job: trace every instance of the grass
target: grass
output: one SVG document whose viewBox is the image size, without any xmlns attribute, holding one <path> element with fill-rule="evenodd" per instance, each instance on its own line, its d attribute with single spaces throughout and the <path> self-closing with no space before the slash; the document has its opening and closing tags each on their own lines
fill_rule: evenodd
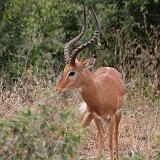
<svg viewBox="0 0 160 160">
<path fill-rule="evenodd" d="M 67 94 L 59 96 L 54 91 L 54 85 L 51 81 L 34 77 L 30 77 L 17 83 L 11 90 L 1 87 L 1 97 L 0 102 L 1 106 L 0 111 L 1 122 L 4 121 L 8 123 L 14 121 L 15 127 L 17 130 L 21 128 L 21 121 L 25 120 L 25 125 L 29 127 L 24 131 L 23 138 L 29 133 L 32 135 L 35 131 L 40 137 L 36 135 L 32 136 L 32 141 L 37 143 L 33 145 L 39 148 L 37 150 L 39 154 L 46 154 L 46 157 L 42 157 L 41 159 L 54 159 L 49 157 L 49 146 L 53 149 L 52 144 L 57 146 L 57 142 L 63 142 L 59 147 L 61 149 L 55 158 L 60 159 L 70 159 L 64 154 L 68 154 L 70 158 L 75 155 L 84 159 L 89 159 L 95 155 L 97 146 L 96 142 L 96 131 L 93 122 L 84 133 L 78 133 L 77 131 L 81 118 L 78 107 L 81 99 L 77 92 L 71 92 Z M 123 111 L 123 118 L 120 125 L 120 132 L 119 141 L 121 160 L 160 160 L 160 141 L 159 137 L 160 133 L 160 114 L 159 97 L 155 98 L 147 97 L 141 94 L 141 90 L 132 86 L 128 89 L 127 98 L 127 103 Z M 42 117 L 44 124 L 47 128 L 44 127 L 45 133 L 40 129 L 36 129 L 37 124 L 40 122 Z M 0 148 L 0 154 L 4 156 L 4 153 L 2 148 L 7 146 L 9 142 L 7 140 Z M 7 128 L 7 133 L 11 135 L 20 135 L 20 131 L 16 133 Z M 48 150 L 46 151 L 43 143 L 36 142 L 37 140 L 44 141 L 47 145 Z M 107 145 L 107 128 L 106 132 L 105 153 L 108 150 Z M 40 110 L 39 106 L 47 110 L 47 112 Z M 12 154 L 15 152 L 10 152 L 9 156 L 13 160 Z M 23 152 L 18 152 L 24 154 L 28 148 L 25 148 Z M 22 150 L 20 143 L 17 149 Z M 9 159 L 9 157 L 5 157 L 5 159 Z M 48 139 L 45 139 L 47 135 Z M 74 151 L 70 153 L 71 150 Z M 53 120 L 54 126 L 52 123 Z M 61 156 L 61 158 L 57 157 Z"/>
</svg>

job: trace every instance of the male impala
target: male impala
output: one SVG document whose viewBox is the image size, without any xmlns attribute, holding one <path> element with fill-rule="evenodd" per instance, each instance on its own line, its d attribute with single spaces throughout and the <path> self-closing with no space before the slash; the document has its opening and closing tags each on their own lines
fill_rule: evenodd
<svg viewBox="0 0 160 160">
<path fill-rule="evenodd" d="M 64 58 L 66 62 L 66 65 L 64 69 L 63 74 L 56 86 L 56 90 L 60 93 L 69 90 L 79 88 L 80 93 L 84 100 L 86 109 L 83 119 L 81 123 L 81 127 L 87 127 L 93 119 L 98 130 L 98 153 L 99 155 L 104 147 L 104 130 L 102 124 L 102 120 L 108 123 L 109 133 L 109 151 L 111 159 L 116 158 L 114 159 L 119 160 L 118 151 L 118 128 L 121 117 L 122 108 L 125 102 L 125 85 L 121 74 L 116 69 L 109 67 L 100 67 L 96 72 L 92 73 L 88 68 L 93 65 L 95 61 L 93 57 L 82 62 L 76 60 L 77 55 L 84 49 L 88 47 L 91 43 L 95 43 L 99 34 L 99 26 L 98 22 L 97 17 L 93 8 L 91 8 L 95 21 L 96 29 L 94 34 L 92 38 L 87 42 L 83 44 L 73 51 L 72 57 L 70 54 L 70 47 L 80 40 L 84 34 L 86 30 L 86 22 L 85 7 L 84 9 L 84 24 L 81 33 L 76 37 L 65 45 L 64 50 Z M 113 139 L 115 142 L 115 157 L 113 151 L 114 147 L 113 146 Z"/>
</svg>

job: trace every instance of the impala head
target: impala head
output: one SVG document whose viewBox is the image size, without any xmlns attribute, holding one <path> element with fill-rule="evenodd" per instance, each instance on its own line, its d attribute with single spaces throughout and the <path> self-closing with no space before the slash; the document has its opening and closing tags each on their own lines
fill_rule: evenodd
<svg viewBox="0 0 160 160">
<path fill-rule="evenodd" d="M 61 78 L 58 82 L 56 86 L 56 90 L 59 92 L 63 92 L 72 89 L 79 88 L 83 83 L 83 75 L 82 77 L 83 72 L 86 68 L 90 67 L 95 64 L 95 59 L 93 58 L 88 59 L 82 62 L 79 62 L 76 58 L 81 51 L 86 48 L 91 44 L 96 42 L 97 38 L 99 35 L 99 26 L 98 22 L 97 17 L 93 8 L 91 8 L 93 15 L 93 16 L 95 20 L 95 24 L 96 28 L 93 36 L 89 41 L 81 45 L 76 49 L 73 52 L 72 56 L 71 57 L 70 51 L 70 47 L 72 46 L 82 38 L 86 31 L 86 17 L 85 6 L 84 9 L 84 22 L 82 30 L 80 34 L 73 39 L 64 45 L 64 57 L 66 64 Z"/>
</svg>

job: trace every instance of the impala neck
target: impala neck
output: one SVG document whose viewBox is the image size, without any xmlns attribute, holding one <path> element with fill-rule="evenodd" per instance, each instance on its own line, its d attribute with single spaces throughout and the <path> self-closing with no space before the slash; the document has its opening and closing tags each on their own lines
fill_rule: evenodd
<svg viewBox="0 0 160 160">
<path fill-rule="evenodd" d="M 96 85 L 94 80 L 93 75 L 89 70 L 85 70 L 87 71 L 83 72 L 83 85 L 81 87 L 80 93 L 84 100 L 87 104 L 89 108 L 88 108 L 91 112 L 95 111 L 96 113 L 96 106 L 99 105 L 99 101 L 98 97 L 100 97 L 96 94 L 98 94 Z"/>
</svg>

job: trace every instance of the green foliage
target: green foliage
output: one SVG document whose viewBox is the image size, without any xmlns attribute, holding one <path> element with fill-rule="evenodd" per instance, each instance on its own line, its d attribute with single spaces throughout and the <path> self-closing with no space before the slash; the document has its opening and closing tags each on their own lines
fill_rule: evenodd
<svg viewBox="0 0 160 160">
<path fill-rule="evenodd" d="M 121 71 L 123 67 L 124 74 L 129 78 L 137 74 L 144 73 L 144 76 L 154 79 L 154 77 L 157 73 L 158 78 L 160 77 L 159 73 L 159 61 L 160 43 L 159 39 L 160 19 L 160 2 L 157 0 L 147 0 L 143 1 L 135 0 L 132 1 L 120 0 L 107 1 L 103 0 L 69 0 L 65 1 L 61 0 L 43 0 L 39 1 L 25 0 L 7 0 L 5 1 L 1 0 L 0 5 L 0 72 L 4 81 L 7 80 L 10 82 L 17 81 L 19 77 L 25 73 L 27 69 L 31 69 L 34 73 L 47 72 L 52 69 L 55 75 L 57 75 L 61 72 L 64 65 L 63 54 L 63 47 L 65 43 L 77 35 L 81 30 L 83 10 L 82 4 L 87 5 L 87 13 L 88 27 L 86 35 L 82 40 L 82 42 L 87 41 L 91 36 L 93 34 L 94 28 L 93 20 L 89 11 L 89 6 L 94 4 L 100 23 L 101 31 L 101 35 L 98 41 L 98 46 L 94 47 L 92 46 L 83 53 L 82 57 L 85 58 L 89 56 L 94 52 L 97 56 L 97 66 L 107 65 L 116 67 Z M 160 86 L 159 82 L 156 88 Z"/>
<path fill-rule="evenodd" d="M 157 134 L 156 132 L 155 138 L 157 145 L 158 143 L 159 149 L 157 151 L 157 159 L 155 160 L 160 160 L 160 132 L 158 132 Z"/>
<path fill-rule="evenodd" d="M 157 160 L 160 160 L 160 148 L 157 152 Z"/>
<path fill-rule="evenodd" d="M 17 117 L 12 120 L 8 121 L 1 120 L 0 125 L 0 155 L 1 159 L 7 159 L 9 158 L 17 160 L 20 159 L 39 159 L 52 160 L 50 159 L 59 160 L 59 159 L 66 160 L 72 158 L 77 158 L 79 151 L 80 139 L 80 135 L 73 130 L 77 127 L 76 124 L 71 121 L 72 117 L 71 113 L 67 111 L 62 112 L 64 113 L 59 112 L 57 108 L 53 107 L 49 107 L 40 105 L 33 111 L 29 109 L 24 110 L 18 113 Z"/>
<path fill-rule="evenodd" d="M 75 8 L 74 5 L 71 5 L 67 8 L 62 7 L 67 4 L 61 0 L 54 2 L 49 0 L 47 1 L 23 1 L 16 0 L 12 1 L 7 1 L 3 2 L 4 4 L 3 15 L 0 22 L 1 23 L 0 34 L 0 67 L 2 73 L 9 73 L 6 75 L 15 80 L 23 74 L 26 70 L 28 68 L 36 67 L 40 69 L 55 67 L 54 69 L 55 71 L 59 70 L 56 62 L 60 63 L 63 59 L 63 45 L 62 43 L 65 39 L 65 31 L 68 35 L 68 29 L 72 26 L 68 19 L 75 21 L 78 18 L 75 18 L 75 10 L 70 10 L 72 7 Z M 71 29 L 73 35 L 74 31 L 78 30 L 78 26 L 76 22 Z M 60 10 L 55 10 L 55 8 L 65 8 Z M 45 62 L 49 62 L 47 67 Z M 67 11 L 71 17 L 68 17 Z M 65 14 L 67 15 L 65 22 Z M 69 36 L 71 32 L 70 30 Z"/>
<path fill-rule="evenodd" d="M 157 142 L 157 144 L 158 142 L 160 146 L 160 132 L 158 132 L 157 134 L 156 132 L 155 139 Z"/>
</svg>

